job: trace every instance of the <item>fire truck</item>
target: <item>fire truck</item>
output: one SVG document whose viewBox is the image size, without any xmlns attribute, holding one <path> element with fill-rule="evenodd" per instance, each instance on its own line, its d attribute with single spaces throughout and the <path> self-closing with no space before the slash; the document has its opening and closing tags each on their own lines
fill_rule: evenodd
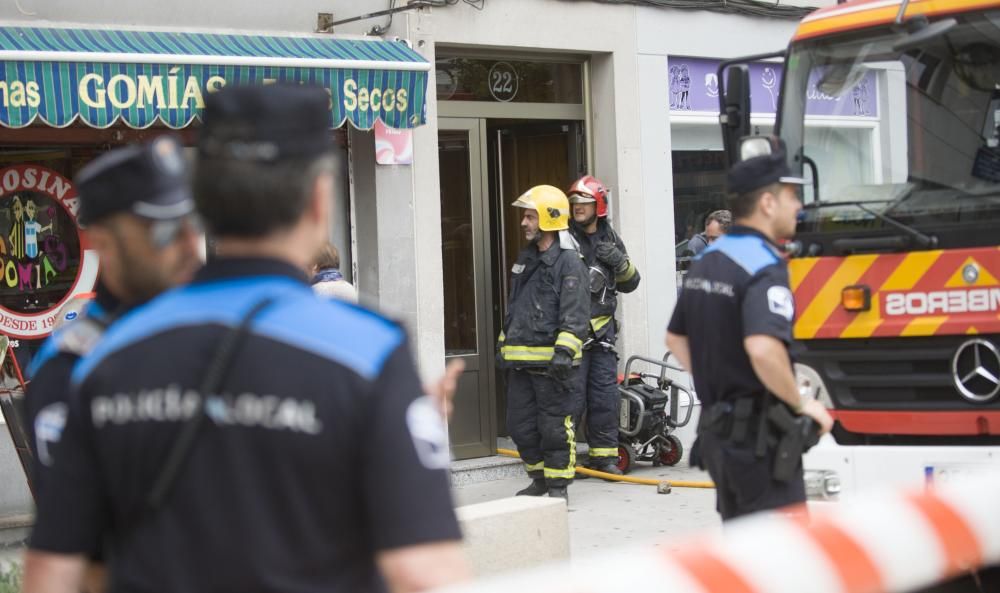
<svg viewBox="0 0 1000 593">
<path fill-rule="evenodd" d="M 728 61 L 719 66 L 719 79 L 726 81 L 720 104 L 724 141 L 732 163 L 750 134 L 750 61 L 783 60 L 784 66 L 775 134 L 783 139 L 793 168 L 807 179 L 796 239 L 789 247 L 791 283 L 798 311 L 794 325 L 796 370 L 801 392 L 821 398 L 836 418 L 835 430 L 806 456 L 807 485 L 812 497 L 851 496 L 876 484 L 936 484 L 967 473 L 1000 469 L 1000 0 L 868 0 L 842 4 L 814 12 L 800 23 L 790 46 L 783 52 Z"/>
</svg>

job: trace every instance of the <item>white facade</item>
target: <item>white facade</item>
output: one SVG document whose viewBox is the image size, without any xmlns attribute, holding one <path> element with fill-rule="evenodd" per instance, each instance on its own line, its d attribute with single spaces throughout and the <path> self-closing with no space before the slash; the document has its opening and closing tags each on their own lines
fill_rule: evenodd
<svg viewBox="0 0 1000 593">
<path fill-rule="evenodd" d="M 437 50 L 564 55 L 582 56 L 588 64 L 585 93 L 590 171 L 613 189 L 612 218 L 643 278 L 638 290 L 621 298 L 620 317 L 624 327 L 618 352 L 659 357 L 664 351 L 664 332 L 676 296 L 668 61 L 676 55 L 723 59 L 785 48 L 795 29 L 796 21 L 586 1 L 546 0 L 486 0 L 482 11 L 463 1 L 444 7 L 401 12 L 394 15 L 386 36 L 405 38 L 433 64 Z M 410 166 L 375 166 L 372 134 L 350 130 L 350 202 L 337 210 L 343 218 L 350 214 L 354 277 L 362 299 L 406 321 L 424 377 L 439 375 L 445 361 L 440 186 L 438 163 L 438 106 L 433 78 L 428 89 L 426 124 L 414 131 L 414 164 Z M 332 12 L 336 21 L 387 8 L 388 1 L 304 0 L 248 3 L 181 0 L 165 3 L 134 0 L 20 0 L 0 5 L 0 21 L 12 24 L 79 24 L 84 26 L 227 30 L 305 33 L 315 30 L 318 12 Z M 336 27 L 335 34 L 360 35 L 390 20 L 386 16 Z M 818 0 L 793 4 L 828 5 L 835 0 Z M 703 132 L 718 134 L 717 125 Z"/>
</svg>

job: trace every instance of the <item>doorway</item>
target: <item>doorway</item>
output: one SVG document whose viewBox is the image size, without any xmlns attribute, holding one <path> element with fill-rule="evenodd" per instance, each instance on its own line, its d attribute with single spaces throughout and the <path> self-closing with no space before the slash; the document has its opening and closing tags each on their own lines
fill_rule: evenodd
<svg viewBox="0 0 1000 593">
<path fill-rule="evenodd" d="M 582 121 L 527 120 L 472 118 L 439 118 L 439 159 L 441 190 L 442 253 L 444 284 L 444 314 L 446 359 L 464 359 L 466 367 L 458 385 L 450 431 L 453 453 L 457 459 L 493 455 L 497 436 L 507 435 L 505 416 L 506 401 L 503 374 L 495 368 L 495 345 L 506 310 L 510 270 L 525 243 L 520 230 L 521 213 L 510 204 L 529 187 L 546 183 L 564 189 L 586 170 L 586 148 Z"/>
</svg>

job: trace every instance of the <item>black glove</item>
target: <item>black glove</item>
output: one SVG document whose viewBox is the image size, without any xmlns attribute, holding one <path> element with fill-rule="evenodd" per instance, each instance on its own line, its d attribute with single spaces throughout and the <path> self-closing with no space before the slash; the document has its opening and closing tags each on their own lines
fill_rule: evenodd
<svg viewBox="0 0 1000 593">
<path fill-rule="evenodd" d="M 549 368 L 549 374 L 552 378 L 561 383 L 565 383 L 569 378 L 571 374 L 573 362 L 573 358 L 570 353 L 563 349 L 557 348 L 551 360 Z"/>
<path fill-rule="evenodd" d="M 597 245 L 595 249 L 595 254 L 597 259 L 610 267 L 617 273 L 622 272 L 628 268 L 628 259 L 626 255 L 612 243 L 608 242 L 604 242 Z"/>
</svg>

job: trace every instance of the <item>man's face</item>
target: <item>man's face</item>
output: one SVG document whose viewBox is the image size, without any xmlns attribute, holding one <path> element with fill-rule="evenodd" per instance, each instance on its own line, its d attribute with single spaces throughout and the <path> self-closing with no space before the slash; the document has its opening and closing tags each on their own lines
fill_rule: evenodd
<svg viewBox="0 0 1000 593">
<path fill-rule="evenodd" d="M 592 203 L 576 203 L 572 204 L 572 211 L 574 220 L 580 225 L 587 226 L 595 220 L 596 216 L 596 203 L 590 202 Z"/>
<path fill-rule="evenodd" d="M 25 212 L 29 221 L 33 221 L 36 216 L 36 208 L 35 204 L 32 200 L 28 200 L 25 207 Z"/>
<path fill-rule="evenodd" d="M 17 221 L 21 221 L 23 218 L 23 206 L 20 200 L 15 199 L 13 205 L 13 209 L 14 219 Z"/>
<path fill-rule="evenodd" d="M 716 220 L 712 220 L 706 225 L 704 233 L 706 238 L 709 243 L 713 242 L 719 238 L 724 234 L 721 224 Z"/>
<path fill-rule="evenodd" d="M 524 213 L 521 222 L 521 227 L 525 237 L 528 242 L 534 242 L 540 237 L 539 222 L 538 216 L 536 211 L 532 209 L 524 209 Z"/>
<path fill-rule="evenodd" d="M 202 238 L 199 228 L 193 219 L 169 221 L 164 224 L 143 219 L 130 214 L 120 213 L 92 227 L 90 232 L 93 243 L 99 255 L 102 279 L 111 292 L 125 303 L 132 305 L 143 303 L 172 287 L 189 281 L 202 262 L 199 247 Z"/>
<path fill-rule="evenodd" d="M 781 184 L 777 197 L 773 223 L 773 232 L 776 240 L 786 240 L 794 237 L 796 230 L 799 213 L 802 207 L 800 196 L 801 186 L 792 184 Z"/>
</svg>

